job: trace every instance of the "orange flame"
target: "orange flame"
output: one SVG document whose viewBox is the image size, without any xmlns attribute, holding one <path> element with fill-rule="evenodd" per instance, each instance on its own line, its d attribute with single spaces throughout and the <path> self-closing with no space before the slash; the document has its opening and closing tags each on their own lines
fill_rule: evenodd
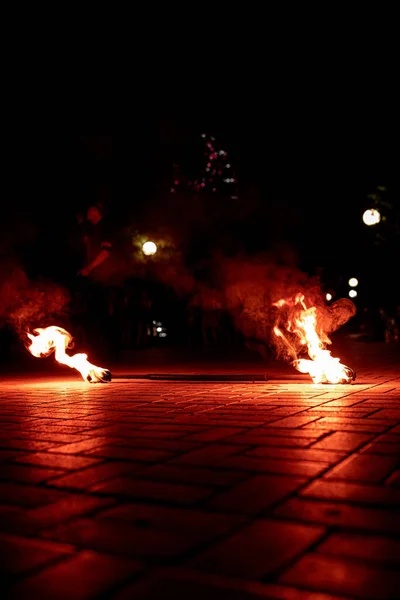
<svg viewBox="0 0 400 600">
<path fill-rule="evenodd" d="M 27 333 L 28 338 L 32 341 L 28 349 L 34 357 L 45 357 L 49 355 L 54 351 L 56 361 L 79 371 L 85 381 L 92 383 L 111 381 L 111 374 L 108 370 L 96 366 L 88 362 L 86 354 L 82 353 L 71 356 L 66 353 L 66 350 L 72 346 L 73 338 L 69 332 L 57 326 L 52 326 L 45 328 L 38 328 L 34 330 L 35 335 Z"/>
<path fill-rule="evenodd" d="M 281 308 L 285 306 L 289 308 L 289 317 L 285 329 L 291 334 L 296 336 L 300 343 L 308 352 L 310 359 L 298 358 L 295 345 L 277 324 L 273 330 L 275 335 L 285 347 L 286 351 L 293 357 L 293 364 L 298 371 L 310 374 L 314 383 L 351 383 L 355 378 L 354 371 L 341 363 L 339 358 L 332 357 L 330 351 L 326 349 L 326 345 L 331 343 L 329 337 L 319 328 L 317 322 L 317 310 L 315 306 L 308 308 L 305 303 L 303 294 L 299 293 L 295 297 L 294 301 L 282 299 L 272 305 Z"/>
</svg>

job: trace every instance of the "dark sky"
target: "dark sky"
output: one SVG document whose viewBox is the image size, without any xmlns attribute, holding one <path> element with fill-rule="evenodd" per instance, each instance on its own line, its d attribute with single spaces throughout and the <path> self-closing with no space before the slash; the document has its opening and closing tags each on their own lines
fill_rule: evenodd
<svg viewBox="0 0 400 600">
<path fill-rule="evenodd" d="M 248 74 L 224 75 L 223 69 L 214 73 L 215 77 L 200 85 L 195 77 L 190 83 L 179 80 L 179 72 L 171 79 L 167 71 L 164 79 L 153 78 L 149 86 L 133 79 L 138 94 L 133 98 L 111 92 L 89 96 L 72 111 L 66 95 L 57 111 L 40 103 L 25 115 L 17 114 L 3 142 L 6 150 L 6 180 L 11 201 L 6 204 L 5 211 L 23 207 L 61 219 L 71 205 L 76 206 L 89 195 L 96 183 L 115 185 L 121 202 L 141 202 L 168 173 L 173 155 L 178 154 L 203 131 L 213 133 L 231 152 L 242 190 L 252 186 L 259 189 L 263 201 L 272 205 L 301 208 L 304 219 L 321 238 L 337 229 L 349 233 L 353 222 L 359 217 L 366 194 L 379 185 L 387 185 L 396 200 L 399 196 L 399 164 L 400 125 L 397 98 L 394 94 L 395 77 L 366 68 L 361 72 L 357 64 L 350 64 L 345 71 L 321 63 L 320 69 L 294 63 L 290 67 L 276 65 L 272 73 L 267 63 L 253 67 Z"/>
<path fill-rule="evenodd" d="M 57 181 L 61 169 L 63 187 L 73 179 L 75 172 L 73 138 L 84 134 L 113 134 L 115 141 L 116 171 L 120 180 L 129 168 L 138 189 L 157 177 L 154 167 L 155 157 L 162 158 L 164 150 L 179 138 L 204 130 L 213 131 L 234 149 L 242 181 L 262 185 L 294 202 L 301 196 L 302 202 L 310 204 L 320 199 L 322 186 L 324 199 L 348 202 L 344 191 L 347 187 L 358 190 L 385 182 L 389 186 L 397 177 L 400 133 L 398 83 L 398 45 L 387 18 L 383 26 L 374 10 L 372 23 L 367 24 L 365 11 L 318 11 L 302 6 L 279 15 L 242 10 L 223 10 L 221 23 L 217 11 L 199 11 L 192 23 L 188 18 L 176 19 L 176 25 L 152 23 L 150 33 L 142 38 L 134 27 L 130 49 L 115 48 L 103 31 L 89 52 L 78 52 L 79 66 L 64 74 L 61 65 L 40 77 L 38 68 L 27 78 L 17 71 L 12 85 L 6 87 L 10 105 L 4 113 L 8 130 L 5 142 L 11 178 L 19 187 L 21 180 L 28 191 L 33 180 L 46 168 Z"/>
</svg>

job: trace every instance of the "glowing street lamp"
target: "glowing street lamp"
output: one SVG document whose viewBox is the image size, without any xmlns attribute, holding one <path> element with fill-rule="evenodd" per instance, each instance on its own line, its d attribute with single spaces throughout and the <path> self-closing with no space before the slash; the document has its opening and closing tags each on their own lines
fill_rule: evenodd
<svg viewBox="0 0 400 600">
<path fill-rule="evenodd" d="M 348 294 L 350 298 L 354 298 L 357 297 L 357 291 L 353 289 L 351 289 L 350 291 L 349 289 L 349 294 Z"/>
<path fill-rule="evenodd" d="M 146 256 L 150 256 L 154 255 L 157 251 L 157 246 L 154 242 L 150 241 L 148 241 L 143 244 L 142 249 L 143 252 Z"/>
<path fill-rule="evenodd" d="M 372 226 L 378 224 L 381 220 L 381 216 L 380 212 L 376 209 L 367 209 L 363 214 L 363 222 L 368 226 Z"/>
<path fill-rule="evenodd" d="M 350 287 L 357 287 L 358 283 L 359 283 L 357 279 L 353 277 L 349 279 L 348 283 Z"/>
</svg>

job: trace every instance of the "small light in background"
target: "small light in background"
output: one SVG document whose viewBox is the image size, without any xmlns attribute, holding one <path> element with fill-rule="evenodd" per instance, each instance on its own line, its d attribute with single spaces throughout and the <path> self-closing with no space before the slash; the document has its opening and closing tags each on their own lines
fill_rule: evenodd
<svg viewBox="0 0 400 600">
<path fill-rule="evenodd" d="M 167 330 L 165 326 L 161 322 L 153 321 L 153 326 L 152 331 L 149 331 L 149 335 L 151 335 L 154 337 L 162 338 L 166 338 L 167 336 Z"/>
<path fill-rule="evenodd" d="M 368 226 L 372 226 L 377 224 L 381 221 L 381 217 L 380 212 L 376 209 L 367 209 L 363 214 L 363 222 Z"/>
<path fill-rule="evenodd" d="M 332 294 L 328 293 L 326 295 L 326 299 L 328 302 L 332 300 Z"/>
<path fill-rule="evenodd" d="M 349 296 L 350 298 L 354 298 L 357 297 L 357 291 L 353 289 L 352 288 L 349 292 Z"/>
<path fill-rule="evenodd" d="M 357 279 L 353 277 L 349 279 L 348 283 L 350 287 L 356 287 L 358 284 L 359 283 Z"/>
<path fill-rule="evenodd" d="M 150 241 L 148 241 L 143 244 L 142 249 L 143 253 L 147 256 L 149 256 L 154 255 L 157 251 L 157 246 L 154 242 Z"/>
</svg>

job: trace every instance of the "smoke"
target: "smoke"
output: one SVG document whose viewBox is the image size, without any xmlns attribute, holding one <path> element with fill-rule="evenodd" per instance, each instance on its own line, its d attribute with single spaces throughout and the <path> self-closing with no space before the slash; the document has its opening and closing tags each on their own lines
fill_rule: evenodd
<svg viewBox="0 0 400 600">
<path fill-rule="evenodd" d="M 274 305 L 275 313 L 275 320 L 273 328 L 272 342 L 276 350 L 277 356 L 286 360 L 295 360 L 300 356 L 305 354 L 306 347 L 302 341 L 302 328 L 304 323 L 314 320 L 316 332 L 320 341 L 321 347 L 325 347 L 331 343 L 330 335 L 348 321 L 356 313 L 356 308 L 353 302 L 346 298 L 341 298 L 328 307 L 324 301 L 320 288 L 316 287 L 311 289 L 307 288 L 300 289 L 298 293 L 283 297 Z M 298 323 L 302 324 L 299 329 Z"/>
<path fill-rule="evenodd" d="M 282 339 L 273 334 L 275 325 L 282 321 L 286 324 L 290 316 L 290 309 L 285 311 L 274 304 L 282 299 L 293 301 L 297 294 L 302 294 L 307 308 L 316 306 L 317 328 L 325 343 L 331 343 L 328 336 L 349 320 L 356 312 L 355 304 L 346 298 L 338 300 L 330 306 L 327 306 L 322 292 L 320 279 L 306 274 L 293 265 L 281 265 L 273 255 L 269 254 L 250 259 L 233 259 L 222 264 L 221 276 L 223 296 L 226 300 L 226 307 L 234 317 L 236 325 L 248 339 L 253 339 L 263 343 L 273 349 L 278 358 L 293 359 L 292 349 L 295 348 L 296 355 L 302 350 L 298 336 L 293 336 L 290 350 Z"/>
<path fill-rule="evenodd" d="M 350 299 L 342 298 L 327 307 L 319 278 L 315 276 L 311 277 L 298 268 L 295 255 L 285 246 L 274 251 L 249 257 L 244 255 L 228 258 L 216 253 L 203 265 L 203 281 L 199 278 L 183 264 L 181 257 L 177 257 L 171 262 L 157 269 L 157 275 L 164 283 L 173 287 L 178 295 L 184 293 L 191 296 L 191 305 L 200 306 L 204 311 L 223 310 L 228 311 L 237 329 L 241 331 L 247 343 L 251 343 L 264 355 L 266 348 L 272 349 L 277 357 L 287 360 L 293 360 L 293 350 L 297 355 L 301 350 L 299 336 L 293 336 L 290 348 L 273 333 L 274 326 L 289 321 L 291 308 L 281 309 L 273 304 L 282 299 L 294 300 L 297 294 L 303 294 L 307 308 L 316 306 L 317 328 L 325 343 L 331 343 L 328 336 L 347 322 L 356 312 L 356 307 Z"/>
<path fill-rule="evenodd" d="M 303 273 L 293 266 L 277 264 L 276 257 L 271 254 L 264 254 L 250 259 L 244 257 L 227 260 L 221 265 L 220 276 L 222 283 L 223 296 L 226 300 L 226 307 L 234 318 L 236 325 L 242 332 L 244 336 L 270 345 L 272 341 L 271 332 L 276 318 L 273 303 L 281 298 L 295 293 L 308 287 L 309 293 L 315 293 L 318 283 L 310 279 Z"/>
<path fill-rule="evenodd" d="M 28 330 L 40 326 L 45 326 L 51 323 L 53 319 L 63 319 L 67 315 L 70 298 L 68 291 L 55 283 L 44 280 L 30 281 L 24 270 L 18 262 L 14 260 L 2 261 L 0 266 L 2 275 L 0 283 L 0 320 L 3 324 L 8 323 L 20 337 L 24 336 Z"/>
<path fill-rule="evenodd" d="M 318 330 L 326 344 L 331 340 L 327 337 L 348 321 L 356 312 L 355 304 L 347 299 L 340 299 L 327 307 L 318 277 L 310 277 L 298 268 L 289 252 L 272 252 L 250 257 L 244 255 L 226 258 L 217 252 L 195 270 L 185 264 L 182 253 L 176 250 L 154 262 L 153 275 L 174 290 L 178 297 L 186 297 L 192 306 L 198 306 L 206 313 L 210 311 L 226 311 L 230 314 L 236 329 L 240 330 L 246 342 L 264 354 L 267 348 L 272 349 L 277 357 L 291 361 L 301 350 L 299 338 L 294 335 L 290 338 L 290 347 L 280 338 L 273 334 L 274 325 L 284 327 L 292 313 L 293 307 L 290 303 L 299 293 L 304 295 L 304 301 L 307 307 L 316 306 Z M 2 279 L 0 283 L 0 321 L 7 322 L 22 339 L 28 331 L 37 327 L 63 323 L 69 312 L 70 294 L 66 289 L 53 282 L 42 280 L 31 281 L 19 263 L 3 261 L 1 265 Z M 289 300 L 289 304 L 278 308 L 273 304 L 282 299 Z"/>
</svg>

